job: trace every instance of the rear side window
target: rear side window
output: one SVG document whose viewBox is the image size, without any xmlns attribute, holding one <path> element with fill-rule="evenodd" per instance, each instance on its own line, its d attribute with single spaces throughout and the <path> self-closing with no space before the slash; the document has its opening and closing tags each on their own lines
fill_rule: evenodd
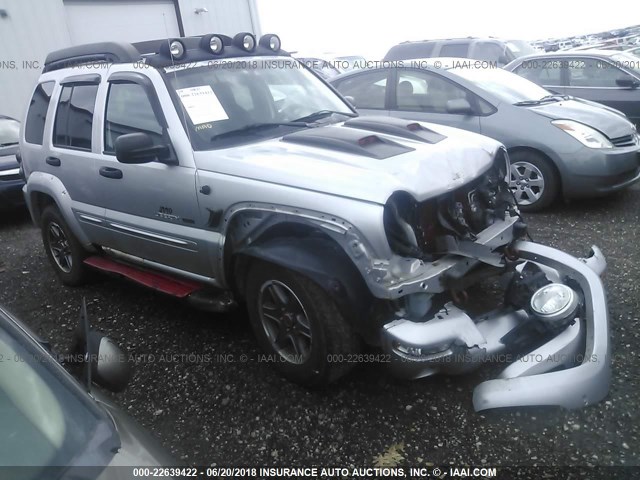
<svg viewBox="0 0 640 480">
<path fill-rule="evenodd" d="M 454 57 L 467 58 L 468 44 L 466 43 L 450 43 L 442 46 L 439 53 L 439 57 Z"/>
<path fill-rule="evenodd" d="M 54 81 L 42 83 L 38 85 L 34 93 L 29 106 L 27 116 L 25 127 L 25 138 L 26 142 L 39 145 L 42 145 L 43 141 L 44 129 L 46 117 L 50 101 L 54 86 Z"/>
<path fill-rule="evenodd" d="M 155 144 L 163 144 L 163 129 L 154 112 L 146 92 L 142 86 L 134 83 L 114 83 L 110 85 L 107 103 L 104 134 L 105 152 L 113 154 L 115 150 L 115 141 L 121 135 L 140 132 L 149 134 L 153 140 Z"/>
<path fill-rule="evenodd" d="M 92 124 L 98 85 L 65 85 L 61 92 L 56 113 L 53 135 L 53 145 L 59 147 L 86 150 L 91 150 Z"/>
</svg>

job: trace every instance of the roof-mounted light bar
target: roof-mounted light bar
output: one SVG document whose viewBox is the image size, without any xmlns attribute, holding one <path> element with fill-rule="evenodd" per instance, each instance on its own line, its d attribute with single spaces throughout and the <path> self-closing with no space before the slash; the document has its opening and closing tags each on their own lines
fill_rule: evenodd
<svg viewBox="0 0 640 480">
<path fill-rule="evenodd" d="M 175 39 L 171 39 L 162 44 L 160 48 L 160 53 L 165 56 L 178 60 L 182 58 L 186 55 L 186 48 L 183 42 L 179 40 Z"/>
<path fill-rule="evenodd" d="M 209 34 L 203 36 L 200 41 L 199 47 L 204 50 L 215 55 L 219 55 L 223 53 L 225 46 L 232 44 L 232 39 L 226 35 L 214 34 Z"/>
</svg>

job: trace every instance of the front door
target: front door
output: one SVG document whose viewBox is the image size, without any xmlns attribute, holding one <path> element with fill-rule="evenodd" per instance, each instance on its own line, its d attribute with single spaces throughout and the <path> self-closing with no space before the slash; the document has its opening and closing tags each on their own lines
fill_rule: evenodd
<svg viewBox="0 0 640 480">
<path fill-rule="evenodd" d="M 115 141 L 121 135 L 138 132 L 147 133 L 156 144 L 172 145 L 163 118 L 158 118 L 158 109 L 154 110 L 149 89 L 138 83 L 119 80 L 109 83 L 105 109 L 103 135 L 104 151 L 96 163 L 95 173 L 99 192 L 106 210 L 106 220 L 110 235 L 105 245 L 128 254 L 168 266 L 200 275 L 209 276 L 211 272 L 203 240 L 196 191 L 196 170 L 192 158 L 177 158 L 178 165 L 170 165 L 156 161 L 142 164 L 125 164 L 118 161 L 115 155 Z M 176 152 L 171 148 L 174 158 Z"/>
</svg>

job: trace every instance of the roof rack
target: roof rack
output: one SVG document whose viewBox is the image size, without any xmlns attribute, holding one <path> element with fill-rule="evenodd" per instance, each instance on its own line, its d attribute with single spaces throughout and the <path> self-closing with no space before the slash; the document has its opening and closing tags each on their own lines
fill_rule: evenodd
<svg viewBox="0 0 640 480">
<path fill-rule="evenodd" d="M 259 43 L 253 34 L 245 32 L 237 35 L 233 38 L 218 34 L 177 38 L 168 38 L 135 43 L 115 42 L 104 42 L 75 46 L 51 52 L 46 58 L 43 73 L 93 62 L 118 63 L 133 63 L 143 61 L 153 67 L 164 67 L 186 63 L 235 57 L 264 56 L 282 55 L 289 56 L 287 52 L 280 49 L 280 40 L 274 35 L 268 34 L 263 36 Z M 222 45 L 220 52 L 214 53 L 207 48 L 212 37 L 217 37 Z M 181 44 L 184 53 L 178 58 L 174 57 L 170 52 L 170 46 L 176 43 Z M 245 36 L 251 36 L 253 40 L 253 48 L 246 48 L 242 47 Z M 269 41 L 271 37 L 276 37 L 277 41 L 273 47 Z"/>
<path fill-rule="evenodd" d="M 51 52 L 46 58 L 43 72 L 48 72 L 86 63 L 100 61 L 114 63 L 129 63 L 136 62 L 141 60 L 141 54 L 134 46 L 129 43 L 119 42 L 101 42 L 70 47 Z"/>
</svg>

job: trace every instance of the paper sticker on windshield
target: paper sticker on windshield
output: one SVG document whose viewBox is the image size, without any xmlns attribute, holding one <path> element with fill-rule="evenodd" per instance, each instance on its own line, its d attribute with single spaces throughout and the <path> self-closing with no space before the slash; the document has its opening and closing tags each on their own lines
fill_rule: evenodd
<svg viewBox="0 0 640 480">
<path fill-rule="evenodd" d="M 226 112 L 210 86 L 197 86 L 177 90 L 178 95 L 193 124 L 197 125 L 216 121 L 225 120 L 229 118 Z"/>
</svg>

